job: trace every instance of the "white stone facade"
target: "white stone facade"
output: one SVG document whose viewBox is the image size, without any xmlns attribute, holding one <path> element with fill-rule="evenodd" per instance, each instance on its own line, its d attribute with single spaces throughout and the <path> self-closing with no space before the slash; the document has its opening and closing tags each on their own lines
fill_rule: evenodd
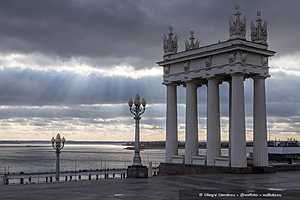
<svg viewBox="0 0 300 200">
<path fill-rule="evenodd" d="M 254 166 L 268 166 L 267 143 L 267 125 L 266 114 L 265 79 L 270 77 L 268 62 L 268 58 L 276 53 L 268 49 L 267 43 L 255 40 L 251 41 L 246 40 L 245 35 L 245 18 L 242 18 L 241 14 L 238 10 L 230 20 L 230 38 L 229 40 L 206 46 L 198 47 L 198 44 L 192 48 L 186 48 L 185 51 L 177 52 L 177 39 L 172 32 L 169 38 L 165 38 L 164 45 L 167 48 L 163 60 L 157 63 L 164 68 L 163 80 L 167 88 L 166 161 L 168 163 L 173 163 L 173 158 L 177 158 L 175 163 L 182 162 L 178 160 L 177 111 L 177 87 L 182 86 L 186 87 L 186 133 L 184 163 L 189 164 L 204 163 L 209 166 L 224 165 L 228 164 L 230 167 L 239 168 L 247 167 L 246 146 L 245 123 L 244 80 L 251 77 L 254 81 L 254 101 L 253 105 L 254 129 L 254 149 L 253 160 Z M 220 154 L 221 143 L 220 138 L 220 114 L 219 85 L 223 82 L 229 82 L 230 110 L 229 119 L 230 123 L 229 138 L 230 143 L 229 158 L 223 158 Z M 198 157 L 198 137 L 197 88 L 205 85 L 207 86 L 207 151 L 206 162 Z M 255 31 L 256 36 L 261 33 L 253 28 L 251 32 Z M 261 23 L 260 14 L 259 19 L 256 23 Z M 263 34 L 267 33 L 265 26 Z M 191 40 L 195 40 L 194 35 L 192 35 Z M 185 45 L 190 47 L 187 41 Z M 265 34 L 263 38 L 267 38 Z M 174 46 L 174 51 L 171 47 Z"/>
</svg>

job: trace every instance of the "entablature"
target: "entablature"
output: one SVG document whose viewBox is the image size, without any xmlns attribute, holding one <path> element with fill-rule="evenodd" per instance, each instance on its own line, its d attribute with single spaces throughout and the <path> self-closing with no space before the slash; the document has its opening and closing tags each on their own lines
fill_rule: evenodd
<svg viewBox="0 0 300 200">
<path fill-rule="evenodd" d="M 164 57 L 164 60 L 157 63 L 164 68 L 164 82 L 166 83 L 175 81 L 176 82 L 193 80 L 194 79 L 205 79 L 213 77 L 226 77 L 231 74 L 236 73 L 240 73 L 245 74 L 245 77 L 257 76 L 269 76 L 268 57 L 272 56 L 276 52 L 268 50 L 266 45 L 258 44 L 248 41 L 240 39 L 233 39 L 220 43 L 186 51 L 170 55 Z"/>
</svg>

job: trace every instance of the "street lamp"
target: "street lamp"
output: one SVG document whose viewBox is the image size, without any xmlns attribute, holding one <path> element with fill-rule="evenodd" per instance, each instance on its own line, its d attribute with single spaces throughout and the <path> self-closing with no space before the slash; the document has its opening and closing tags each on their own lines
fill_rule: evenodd
<svg viewBox="0 0 300 200">
<path fill-rule="evenodd" d="M 55 150 L 56 156 L 56 181 L 59 181 L 60 173 L 60 155 L 61 151 L 64 147 L 65 141 L 66 141 L 64 137 L 61 138 L 60 134 L 58 133 L 56 136 L 56 138 L 52 137 L 51 141 L 53 149 Z"/>
<path fill-rule="evenodd" d="M 133 165 L 137 166 L 141 166 L 142 165 L 141 161 L 140 152 L 140 131 L 139 122 L 141 118 L 141 116 L 145 111 L 146 106 L 146 102 L 144 98 L 140 98 L 140 97 L 137 93 L 134 100 L 131 97 L 128 102 L 128 103 L 131 114 L 134 116 L 135 122 L 135 149 L 133 161 Z"/>
<path fill-rule="evenodd" d="M 140 154 L 140 131 L 139 122 L 141 118 L 141 116 L 145 111 L 146 106 L 146 102 L 144 98 L 142 98 L 137 94 L 134 99 L 130 98 L 128 102 L 129 108 L 130 111 L 134 118 L 135 122 L 135 145 L 134 152 L 133 165 L 128 167 L 127 172 L 127 177 L 132 178 L 144 178 L 148 177 L 148 170 L 146 166 L 142 166 L 142 164 Z"/>
</svg>

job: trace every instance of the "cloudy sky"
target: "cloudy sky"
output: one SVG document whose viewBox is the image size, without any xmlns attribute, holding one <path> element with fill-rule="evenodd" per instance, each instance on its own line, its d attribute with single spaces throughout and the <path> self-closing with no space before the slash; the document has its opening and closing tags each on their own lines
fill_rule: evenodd
<svg viewBox="0 0 300 200">
<path fill-rule="evenodd" d="M 300 2 L 296 0 L 287 0 L 283 1 L 265 0 L 240 1 L 236 0 L 170 0 L 166 1 L 156 0 L 64 0 L 0 0 L 0 139 L 48 139 L 59 131 L 70 140 L 133 140 L 133 121 L 129 115 L 127 103 L 128 98 L 139 93 L 147 99 L 149 105 L 142 122 L 142 140 L 163 140 L 165 127 L 165 89 L 162 83 L 162 69 L 154 63 L 162 59 L 162 34 L 167 31 L 168 26 L 172 25 L 179 37 L 181 50 L 191 28 L 195 31 L 203 46 L 228 39 L 228 20 L 236 3 L 240 4 L 242 12 L 247 16 L 249 37 L 249 22 L 255 18 L 257 9 L 262 9 L 263 17 L 269 24 L 269 48 L 279 53 L 270 60 L 271 73 L 272 77 L 267 81 L 268 125 L 270 139 L 293 137 L 300 139 L 300 45 L 299 36 Z M 221 87 L 222 137 L 225 141 L 228 136 L 228 86 L 224 83 Z M 252 139 L 252 81 L 247 79 L 245 94 L 246 98 L 247 138 Z M 205 140 L 206 88 L 199 88 L 199 138 Z M 179 88 L 179 125 L 180 139 L 184 139 L 184 88 Z"/>
</svg>

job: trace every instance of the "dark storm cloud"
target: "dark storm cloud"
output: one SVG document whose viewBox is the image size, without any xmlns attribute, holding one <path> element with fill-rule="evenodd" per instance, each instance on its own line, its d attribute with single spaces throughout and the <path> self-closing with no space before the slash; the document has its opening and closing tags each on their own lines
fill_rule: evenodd
<svg viewBox="0 0 300 200">
<path fill-rule="evenodd" d="M 190 29 L 194 29 L 204 45 L 205 44 L 228 39 L 228 21 L 236 1 L 212 0 L 203 0 L 199 1 L 189 0 L 174 0 L 166 1 L 154 0 L 150 1 L 144 0 L 54 0 L 28 0 L 24 1 L 14 0 L 1 0 L 0 5 L 0 51 L 5 52 L 22 52 L 29 53 L 36 52 L 64 57 L 81 56 L 95 58 L 98 65 L 102 66 L 101 59 L 110 59 L 111 63 L 115 64 L 126 57 L 128 63 L 138 67 L 152 66 L 161 56 L 161 34 L 166 31 L 168 25 L 173 25 L 178 33 L 182 45 Z M 243 11 L 248 18 L 248 26 L 250 20 L 255 18 L 256 10 L 260 7 L 263 11 L 263 15 L 268 21 L 270 25 L 270 37 L 269 42 L 272 48 L 283 54 L 296 51 L 300 48 L 298 40 L 300 11 L 299 13 L 300 2 L 296 0 L 277 1 L 269 0 L 254 0 L 250 1 L 242 0 L 239 1 Z"/>
<path fill-rule="evenodd" d="M 80 1 L 62 0 L 41 1 L 37 0 L 21 1 L 12 1 L 1 1 L 0 3 L 1 49 L 3 51 L 20 51 L 28 53 L 35 52 L 42 52 L 46 54 L 55 54 L 64 57 L 81 56 L 102 58 L 111 57 L 119 58 L 122 57 L 145 57 L 149 58 L 153 48 L 156 49 L 156 44 L 151 42 L 154 40 L 161 40 L 157 34 L 160 24 L 153 22 L 142 9 L 139 2 L 127 0 L 117 1 Z"/>
</svg>

